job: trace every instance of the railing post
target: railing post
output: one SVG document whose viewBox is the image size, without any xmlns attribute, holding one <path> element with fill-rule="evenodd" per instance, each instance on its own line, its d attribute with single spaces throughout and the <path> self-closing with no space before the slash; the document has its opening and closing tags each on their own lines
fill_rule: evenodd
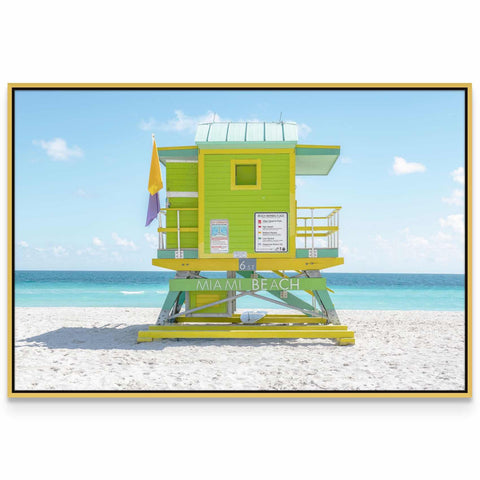
<svg viewBox="0 0 480 480">
<path fill-rule="evenodd" d="M 311 247 L 312 249 L 312 253 L 313 255 L 314 245 L 314 208 L 312 208 L 311 211 L 311 220 L 312 224 L 311 227 L 312 243 Z"/>
<path fill-rule="evenodd" d="M 163 232 L 161 231 L 159 231 L 159 236 L 158 240 L 159 250 L 163 250 L 164 249 L 163 240 Z M 162 215 L 162 211 L 160 210 L 158 214 L 158 221 L 159 229 L 163 228 L 162 227 L 162 221 L 161 217 Z"/>
<path fill-rule="evenodd" d="M 307 231 L 306 227 L 307 223 L 307 219 L 305 217 L 304 219 L 304 234 L 305 232 L 304 241 L 304 247 L 306 250 L 307 246 L 307 237 L 306 233 Z"/>
<path fill-rule="evenodd" d="M 329 231 L 327 228 L 327 248 L 331 247 L 330 246 L 330 242 Z M 327 216 L 327 227 L 331 226 L 330 225 L 330 219 L 328 215 Z"/>
<path fill-rule="evenodd" d="M 177 248 L 178 254 L 180 257 L 180 212 L 177 208 Z"/>
<path fill-rule="evenodd" d="M 339 246 L 339 212 L 337 209 L 336 214 L 336 224 L 337 228 L 336 237 L 336 247 L 338 250 Z"/>
</svg>

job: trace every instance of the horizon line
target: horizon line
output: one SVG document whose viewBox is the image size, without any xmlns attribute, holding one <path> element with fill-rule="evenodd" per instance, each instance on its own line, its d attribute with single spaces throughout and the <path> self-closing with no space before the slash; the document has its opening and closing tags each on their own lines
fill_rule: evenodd
<svg viewBox="0 0 480 480">
<path fill-rule="evenodd" d="M 54 269 L 50 270 L 40 269 L 14 269 L 14 272 L 18 272 L 22 271 L 27 272 L 39 271 L 46 272 L 137 272 L 135 273 L 142 272 L 168 272 L 175 273 L 174 270 L 161 269 L 155 270 L 101 270 L 99 269 L 91 270 L 73 269 L 75 270 L 67 269 Z M 465 275 L 465 272 L 455 273 L 422 272 L 323 272 L 321 273 L 336 274 L 370 274 L 387 275 L 391 274 L 406 275 Z M 223 269 L 218 271 L 208 271 L 211 272 L 223 272 Z"/>
</svg>

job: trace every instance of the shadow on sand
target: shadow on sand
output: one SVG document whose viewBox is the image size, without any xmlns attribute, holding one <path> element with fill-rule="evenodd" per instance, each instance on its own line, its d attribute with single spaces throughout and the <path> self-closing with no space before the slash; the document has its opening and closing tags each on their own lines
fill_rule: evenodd
<svg viewBox="0 0 480 480">
<path fill-rule="evenodd" d="M 163 350 L 164 348 L 193 346 L 198 347 L 213 347 L 231 346 L 240 347 L 283 346 L 296 347 L 316 345 L 321 346 L 335 346 L 333 342 L 322 339 L 306 340 L 298 339 L 174 339 L 156 340 L 152 342 L 137 343 L 138 331 L 147 329 L 149 325 L 136 325 L 113 327 L 65 327 L 35 336 L 16 340 L 16 347 L 46 347 L 51 349 L 102 350 L 108 349 L 127 350 Z"/>
</svg>

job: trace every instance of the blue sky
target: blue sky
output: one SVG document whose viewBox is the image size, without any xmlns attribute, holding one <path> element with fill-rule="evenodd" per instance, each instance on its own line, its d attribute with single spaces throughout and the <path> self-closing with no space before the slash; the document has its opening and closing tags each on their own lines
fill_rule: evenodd
<svg viewBox="0 0 480 480">
<path fill-rule="evenodd" d="M 277 121 L 279 117 L 299 123 L 300 144 L 341 145 L 341 156 L 329 175 L 324 177 L 297 177 L 297 205 L 341 205 L 340 224 L 341 255 L 345 257 L 345 264 L 330 271 L 339 272 L 464 273 L 464 252 L 464 93 L 457 91 L 145 91 L 17 91 L 15 98 L 15 258 L 17 269 L 152 270 L 151 259 L 155 254 L 156 224 L 144 227 L 148 198 L 147 187 L 151 150 L 151 133 L 155 133 L 158 146 L 193 145 L 196 122 L 211 120 L 215 111 L 217 120 L 248 120 Z"/>
</svg>

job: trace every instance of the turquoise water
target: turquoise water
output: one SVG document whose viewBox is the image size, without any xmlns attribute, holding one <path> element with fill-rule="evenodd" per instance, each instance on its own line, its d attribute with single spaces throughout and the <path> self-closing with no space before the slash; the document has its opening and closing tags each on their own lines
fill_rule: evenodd
<svg viewBox="0 0 480 480">
<path fill-rule="evenodd" d="M 163 272 L 53 271 L 15 271 L 15 306 L 88 307 L 153 307 L 160 308 L 168 290 L 168 282 L 174 275 L 169 272 Z M 366 274 L 326 273 L 327 285 L 336 292 L 331 296 L 337 309 L 382 310 L 426 310 L 463 311 L 465 299 L 464 275 L 420 274 Z M 238 308 L 282 308 L 274 304 L 247 297 L 239 299 L 237 303 Z M 298 295 L 310 303 L 310 296 L 302 292 Z M 220 273 L 211 273 L 210 277 L 221 277 Z"/>
</svg>

